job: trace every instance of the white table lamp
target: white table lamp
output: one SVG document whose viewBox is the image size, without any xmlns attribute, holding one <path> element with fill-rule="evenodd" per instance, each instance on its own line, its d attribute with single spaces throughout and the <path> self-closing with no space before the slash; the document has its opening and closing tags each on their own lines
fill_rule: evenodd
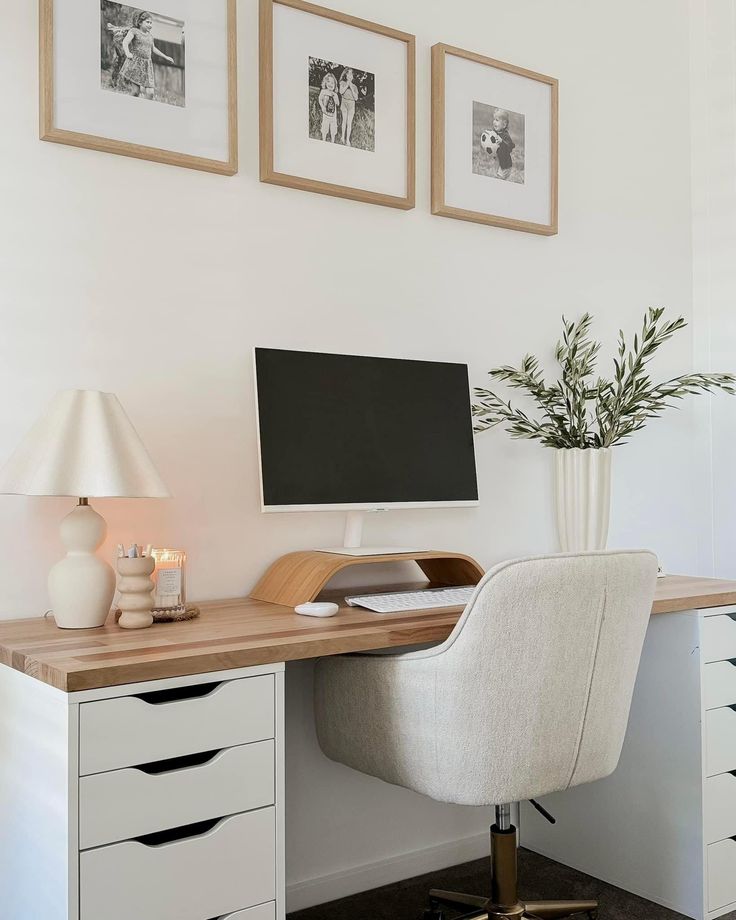
<svg viewBox="0 0 736 920">
<path fill-rule="evenodd" d="M 59 393 L 7 462 L 0 472 L 0 493 L 40 496 L 71 496 L 79 498 L 79 503 L 61 523 L 61 537 L 68 554 L 50 570 L 48 584 L 51 606 L 57 625 L 63 628 L 89 628 L 103 625 L 111 608 L 115 587 L 115 575 L 112 567 L 94 554 L 106 537 L 105 520 L 89 506 L 88 499 L 98 497 L 169 497 L 170 493 L 155 468 L 141 440 L 114 394 L 87 390 L 68 390 Z"/>
</svg>

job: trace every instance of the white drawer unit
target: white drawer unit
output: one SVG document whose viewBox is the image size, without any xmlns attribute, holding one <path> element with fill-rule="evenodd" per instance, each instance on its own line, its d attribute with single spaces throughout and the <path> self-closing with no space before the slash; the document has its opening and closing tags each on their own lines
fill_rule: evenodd
<svg viewBox="0 0 736 920">
<path fill-rule="evenodd" d="M 707 778 L 705 785 L 705 839 L 707 844 L 715 843 L 728 837 L 736 836 L 736 776 L 731 773 L 725 773 Z"/>
<path fill-rule="evenodd" d="M 702 648 L 705 662 L 719 661 L 736 657 L 736 613 L 732 614 L 723 614 L 703 617 L 702 632 Z"/>
<path fill-rule="evenodd" d="M 706 716 L 706 762 L 707 776 L 712 776 L 726 772 L 736 768 L 736 712 L 728 706 L 707 711 Z"/>
<path fill-rule="evenodd" d="M 274 680 L 272 674 L 245 679 L 239 679 L 178 688 L 167 688 L 80 705 L 80 771 L 82 775 L 96 773 L 272 738 L 274 734 Z"/>
<path fill-rule="evenodd" d="M 188 837 L 189 829 L 183 829 L 183 837 L 170 841 L 145 843 L 146 838 L 85 851 L 80 858 L 80 920 L 200 920 L 271 900 L 275 897 L 275 816 L 273 807 L 226 818 L 203 832 L 194 827 L 194 835 Z"/>
<path fill-rule="evenodd" d="M 275 902 L 268 902 L 270 903 L 258 905 L 258 906 L 217 918 L 213 918 L 213 920 L 275 920 Z"/>
<path fill-rule="evenodd" d="M 609 777 L 543 798 L 542 802 L 558 820 L 553 829 L 532 808 L 522 805 L 521 842 L 525 847 L 696 920 L 713 920 L 736 911 L 736 786 L 736 719 L 736 642 L 736 611 L 730 606 L 724 610 L 692 610 L 651 617 L 638 670 L 627 731 L 619 764 Z"/>
<path fill-rule="evenodd" d="M 243 812 L 273 804 L 275 793 L 275 765 L 274 742 L 269 740 L 227 749 L 215 753 L 162 761 L 144 768 L 132 768 L 80 777 L 79 790 L 79 841 L 81 850 L 95 847 L 217 817 Z"/>
<path fill-rule="evenodd" d="M 705 709 L 712 709 L 736 704 L 736 658 L 734 659 L 709 663 L 704 666 L 704 681 L 703 688 Z"/>
<path fill-rule="evenodd" d="M 736 841 L 729 838 L 708 846 L 707 857 L 708 897 L 708 905 L 710 910 L 715 910 L 729 905 L 736 901 Z"/>
<path fill-rule="evenodd" d="M 0 802 L 4 839 L 18 841 L 0 860 L 1 920 L 109 920 L 285 920 L 284 823 L 284 664 L 272 664 L 65 694 L 9 667 L 0 668 L 0 750 L 13 751 L 13 757 L 0 757 Z"/>
</svg>

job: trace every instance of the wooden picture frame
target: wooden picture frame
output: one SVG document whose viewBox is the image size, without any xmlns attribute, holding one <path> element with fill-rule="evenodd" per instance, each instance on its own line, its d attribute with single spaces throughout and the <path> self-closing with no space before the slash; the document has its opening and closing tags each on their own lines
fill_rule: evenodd
<svg viewBox="0 0 736 920">
<path fill-rule="evenodd" d="M 441 43 L 432 46 L 432 133 L 431 210 L 432 214 L 499 227 L 545 235 L 553 235 L 558 233 L 558 130 L 559 88 L 557 79 L 449 45 Z M 541 83 L 549 87 L 549 129 L 550 139 L 549 162 L 549 220 L 526 220 L 507 215 L 454 205 L 447 202 L 446 67 L 448 55 L 455 57 L 529 80 Z"/>
<path fill-rule="evenodd" d="M 238 114 L 237 91 L 237 27 L 236 0 L 222 0 L 226 5 L 227 29 L 227 81 L 228 85 L 227 122 L 228 127 L 227 158 L 222 160 L 193 155 L 173 150 L 127 142 L 107 137 L 60 128 L 55 123 L 54 75 L 55 71 L 54 20 L 54 0 L 39 0 L 39 82 L 40 98 L 39 115 L 41 140 L 187 168 L 231 176 L 238 172 Z"/>
<path fill-rule="evenodd" d="M 415 208 L 416 134 L 416 40 L 414 35 L 300 0 L 260 0 L 260 180 L 266 183 L 401 209 Z M 280 171 L 275 167 L 276 155 L 274 144 L 274 9 L 278 5 L 357 29 L 368 31 L 404 44 L 406 56 L 406 129 L 405 194 L 392 194 Z"/>
</svg>

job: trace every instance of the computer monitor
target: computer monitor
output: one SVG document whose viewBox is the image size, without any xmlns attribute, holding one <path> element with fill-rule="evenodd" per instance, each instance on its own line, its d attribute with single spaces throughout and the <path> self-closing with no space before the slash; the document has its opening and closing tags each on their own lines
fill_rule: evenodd
<svg viewBox="0 0 736 920">
<path fill-rule="evenodd" d="M 350 512 L 344 549 L 358 552 L 360 520 L 353 512 L 405 508 L 473 506 L 478 503 L 478 494 L 467 366 L 463 364 L 296 351 L 256 347 L 255 362 L 262 501 L 263 511 L 341 510 Z"/>
</svg>

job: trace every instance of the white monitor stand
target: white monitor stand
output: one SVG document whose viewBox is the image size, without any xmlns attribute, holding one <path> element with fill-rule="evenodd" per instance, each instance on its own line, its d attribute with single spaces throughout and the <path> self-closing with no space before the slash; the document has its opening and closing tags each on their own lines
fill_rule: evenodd
<svg viewBox="0 0 736 920">
<path fill-rule="evenodd" d="M 347 511 L 346 516 L 344 538 L 344 546 L 335 548 L 327 548 L 320 551 L 351 556 L 389 555 L 418 552 L 417 548 L 405 547 L 389 547 L 361 546 L 362 535 L 365 513 L 364 511 Z M 378 511 L 383 509 L 374 509 Z"/>
</svg>

